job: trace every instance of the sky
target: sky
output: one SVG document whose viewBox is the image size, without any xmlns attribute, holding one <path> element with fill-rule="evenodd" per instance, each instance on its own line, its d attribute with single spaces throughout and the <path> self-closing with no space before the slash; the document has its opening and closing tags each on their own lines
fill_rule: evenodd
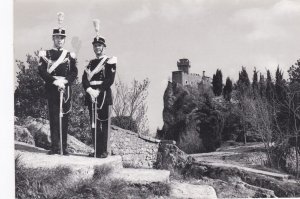
<svg viewBox="0 0 300 199">
<path fill-rule="evenodd" d="M 80 81 L 83 70 L 89 60 L 94 58 L 91 42 L 95 36 L 92 20 L 96 18 L 101 20 L 100 29 L 101 35 L 105 37 L 107 45 L 106 55 L 118 57 L 117 76 L 123 81 L 129 84 L 133 79 L 142 80 L 149 77 L 150 83 L 148 101 L 148 116 L 151 133 L 162 127 L 163 95 L 164 91 L 173 71 L 177 70 L 177 61 L 181 58 L 188 58 L 191 63 L 191 72 L 202 74 L 202 71 L 206 71 L 206 75 L 212 77 L 218 68 L 222 70 L 224 83 L 226 77 L 237 80 L 241 66 L 245 66 L 251 78 L 254 67 L 264 75 L 269 68 L 274 73 L 278 65 L 284 72 L 284 77 L 287 78 L 287 69 L 300 58 L 300 1 L 295 0 L 175 0 L 90 0 L 14 0 L 14 59 L 25 60 L 26 54 L 31 54 L 38 49 L 48 49 L 52 47 L 51 33 L 53 28 L 57 27 L 57 18 L 56 13 L 61 11 L 65 13 L 65 19 L 63 25 L 66 29 L 67 35 L 65 47 L 70 51 L 74 51 L 71 41 L 73 37 L 77 37 L 82 43 L 81 47 L 77 54 Z"/>
</svg>

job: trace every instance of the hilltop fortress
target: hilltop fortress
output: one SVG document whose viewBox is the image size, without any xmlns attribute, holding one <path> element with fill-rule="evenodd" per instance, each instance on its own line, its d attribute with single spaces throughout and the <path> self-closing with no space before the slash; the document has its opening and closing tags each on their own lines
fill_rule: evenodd
<svg viewBox="0 0 300 199">
<path fill-rule="evenodd" d="M 180 84 L 184 86 L 188 85 L 192 86 L 196 86 L 199 84 L 201 84 L 210 85 L 211 83 L 210 77 L 205 76 L 205 72 L 204 70 L 202 76 L 198 75 L 200 74 L 193 73 L 189 73 L 189 70 L 191 66 L 189 60 L 185 58 L 183 58 L 178 60 L 177 63 L 178 71 L 173 71 L 172 74 L 172 82 L 175 82 Z"/>
</svg>

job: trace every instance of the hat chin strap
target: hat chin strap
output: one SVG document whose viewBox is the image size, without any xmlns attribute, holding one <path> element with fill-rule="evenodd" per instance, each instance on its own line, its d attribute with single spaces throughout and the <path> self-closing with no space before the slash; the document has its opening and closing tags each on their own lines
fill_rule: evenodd
<svg viewBox="0 0 300 199">
<path fill-rule="evenodd" d="M 103 56 L 104 54 L 101 52 L 100 54 L 96 54 L 96 57 L 99 58 Z"/>
<path fill-rule="evenodd" d="M 103 50 L 104 52 L 104 48 L 101 48 L 103 49 L 99 52 L 101 53 L 95 53 L 97 58 L 98 58 L 104 55 Z"/>
</svg>

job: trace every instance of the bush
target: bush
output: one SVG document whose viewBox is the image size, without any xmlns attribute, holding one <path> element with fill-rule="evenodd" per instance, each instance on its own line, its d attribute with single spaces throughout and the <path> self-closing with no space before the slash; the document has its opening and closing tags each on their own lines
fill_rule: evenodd
<svg viewBox="0 0 300 199">
<path fill-rule="evenodd" d="M 47 103 L 45 95 L 44 82 L 38 74 L 38 57 L 36 51 L 33 56 L 28 54 L 27 57 L 26 64 L 20 60 L 16 60 L 16 63 L 19 70 L 16 75 L 17 81 L 17 85 L 14 94 L 15 100 L 14 104 L 15 112 L 15 116 L 22 118 L 29 116 L 35 117 L 36 118 L 40 117 L 44 118 L 48 118 Z"/>
<path fill-rule="evenodd" d="M 94 171 L 93 177 L 94 179 L 98 179 L 99 180 L 104 178 L 108 176 L 112 171 L 113 170 L 111 166 L 105 164 L 101 166 L 95 166 Z"/>
<path fill-rule="evenodd" d="M 240 110 L 239 112 L 238 108 L 231 104 L 228 111 L 227 109 L 226 112 L 222 113 L 224 114 L 225 121 L 224 124 L 224 128 L 222 132 L 222 140 L 226 141 L 228 140 L 232 140 L 237 141 L 237 138 L 241 135 L 243 130 L 242 123 L 240 115 Z"/>
<path fill-rule="evenodd" d="M 69 128 L 69 134 L 72 135 L 84 143 L 88 145 L 92 145 L 92 138 L 89 113 L 87 107 L 85 107 L 84 102 L 85 97 L 85 92 L 81 84 L 77 79 L 72 86 L 72 109 L 70 113 Z"/>
<path fill-rule="evenodd" d="M 202 142 L 207 152 L 215 151 L 221 144 L 221 133 L 223 128 L 223 124 L 224 122 L 222 118 L 220 113 L 216 110 L 212 103 L 210 98 L 206 96 L 205 102 L 198 108 L 197 115 L 199 121 L 198 126 L 199 131 Z"/>
<path fill-rule="evenodd" d="M 138 128 L 136 123 L 131 117 L 127 116 L 115 116 L 117 117 L 112 117 L 111 120 L 111 124 L 127 130 L 129 130 L 137 133 L 138 132 Z"/>
</svg>

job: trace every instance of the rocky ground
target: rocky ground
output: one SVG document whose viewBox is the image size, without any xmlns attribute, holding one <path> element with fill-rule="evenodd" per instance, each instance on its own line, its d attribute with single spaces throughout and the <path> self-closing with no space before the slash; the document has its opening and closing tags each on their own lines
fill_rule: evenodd
<svg viewBox="0 0 300 199">
<path fill-rule="evenodd" d="M 160 196 L 157 198 L 217 198 L 238 198 L 293 197 L 300 196 L 300 182 L 293 179 L 288 175 L 282 172 L 264 166 L 266 161 L 266 157 L 262 143 L 250 143 L 246 145 L 234 142 L 225 142 L 216 152 L 193 154 L 187 155 L 182 151 L 172 142 L 163 142 L 158 140 L 150 141 L 135 134 L 116 127 L 112 126 L 112 154 L 117 155 L 118 165 L 124 167 L 120 172 L 116 172 L 114 176 L 119 178 L 123 176 L 127 181 L 138 180 L 140 176 L 144 180 L 150 176 L 169 180 L 168 173 L 165 178 L 156 170 L 133 170 L 143 168 L 156 168 L 170 171 L 170 181 L 166 184 L 170 185 L 170 196 Z M 60 157 L 55 158 L 54 156 L 50 158 L 45 154 L 50 145 L 49 128 L 48 121 L 40 119 L 27 118 L 23 125 L 15 125 L 16 155 L 21 153 L 25 162 L 30 168 L 37 164 L 42 167 L 54 165 L 62 163 L 71 166 L 70 162 L 85 162 L 85 165 L 80 164 L 79 168 L 86 172 L 84 175 L 92 171 L 90 167 L 85 167 L 92 165 L 90 159 L 78 160 L 83 158 L 81 154 L 88 154 L 92 149 L 75 138 L 70 136 L 68 144 L 68 149 L 74 154 L 70 157 L 57 161 Z M 138 176 L 134 175 L 137 171 L 141 172 Z M 150 182 L 159 181 L 151 178 Z M 148 172 L 155 172 L 149 176 Z"/>
<path fill-rule="evenodd" d="M 216 152 L 197 154 L 190 154 L 195 159 L 195 163 L 206 168 L 205 176 L 200 179 L 191 178 L 186 180 L 193 184 L 206 184 L 212 186 L 216 191 L 218 198 L 236 198 L 247 197 L 251 198 L 264 197 L 300 197 L 300 181 L 293 179 L 293 177 L 275 169 L 271 169 L 265 166 L 266 157 L 262 143 L 250 143 L 246 145 L 240 143 L 228 142 L 223 145 Z"/>
<path fill-rule="evenodd" d="M 61 194 L 57 187 L 50 184 L 44 183 L 44 178 L 49 179 L 49 176 L 42 177 L 42 181 L 34 178 L 35 174 L 31 175 L 32 171 L 39 175 L 46 171 L 51 174 L 52 170 L 68 167 L 69 175 L 64 179 L 67 183 L 65 189 L 70 191 L 68 194 L 76 195 L 77 191 L 70 190 L 69 184 L 76 187 L 81 180 L 92 180 L 95 173 L 95 167 L 108 166 L 114 171 L 107 177 L 114 182 L 123 181 L 125 186 L 117 185 L 121 188 L 130 189 L 143 193 L 147 190 L 149 197 L 132 195 L 130 190 L 124 193 L 122 197 L 120 195 L 111 198 L 194 198 L 213 199 L 217 198 L 214 188 L 208 185 L 192 184 L 187 182 L 169 181 L 170 171 L 174 165 L 180 162 L 184 168 L 187 155 L 183 152 L 172 142 L 141 137 L 137 134 L 114 126 L 111 127 L 111 156 L 105 159 L 96 159 L 87 157 L 87 154 L 92 151 L 91 147 L 84 144 L 72 136 L 68 135 L 68 149 L 71 153 L 70 157 L 57 155 L 50 156 L 46 154 L 50 146 L 50 135 L 49 122 L 40 118 L 33 118 L 29 117 L 20 124 L 15 124 L 15 155 L 24 167 L 25 176 L 27 171 L 30 178 L 23 180 L 23 175 L 18 175 L 21 180 L 19 183 L 23 186 L 22 182 L 32 181 L 32 183 L 26 184 L 30 190 L 30 194 L 27 189 L 20 191 L 15 191 L 19 194 L 31 195 L 30 198 L 41 198 L 37 196 L 43 195 L 43 198 L 58 198 L 56 197 L 44 197 L 50 191 L 40 191 L 39 185 L 36 187 L 31 185 L 37 183 L 52 189 L 56 190 L 54 195 Z M 159 163 L 162 158 L 166 158 L 166 169 L 153 169 L 154 165 L 164 165 Z M 99 192 L 97 187 L 91 187 L 91 184 L 87 184 L 89 190 L 95 189 L 95 194 Z M 107 192 L 111 189 L 108 188 L 101 191 Z M 18 195 L 18 198 L 28 198 L 27 197 Z M 104 186 L 115 186 L 107 183 Z M 110 196 L 114 193 L 107 193 Z M 166 156 L 162 153 L 166 151 Z M 65 194 L 63 198 L 67 198 Z M 80 194 L 84 192 L 80 191 Z M 96 196 L 94 198 L 100 198 Z"/>
<path fill-rule="evenodd" d="M 94 158 L 90 158 L 82 154 L 73 154 L 69 156 L 64 156 L 56 155 L 50 156 L 46 154 L 46 150 L 21 142 L 15 142 L 15 155 L 22 164 L 24 168 L 33 170 L 37 175 L 41 172 L 50 171 L 61 168 L 67 168 L 69 172 L 64 180 L 69 184 L 73 184 L 64 188 L 69 191 L 68 194 L 77 195 L 68 189 L 72 186 L 79 186 L 84 181 L 93 179 L 96 173 L 97 173 L 95 169 L 102 170 L 107 167 L 111 170 L 109 175 L 107 176 L 107 180 L 114 182 L 120 181 L 126 183 L 119 188 L 128 189 L 135 189 L 134 192 L 126 191 L 123 196 L 112 197 L 113 193 L 107 193 L 109 198 L 186 198 L 209 199 L 216 199 L 216 193 L 213 187 L 208 185 L 196 184 L 174 180 L 170 180 L 170 171 L 166 170 L 131 168 L 123 168 L 122 160 L 121 156 L 110 156 L 104 159 Z M 32 194 L 43 195 L 50 193 L 46 192 L 40 191 L 34 187 L 29 186 L 30 189 L 33 189 Z M 21 193 L 27 195 L 32 193 L 29 193 L 24 189 L 22 193 L 17 191 L 18 197 L 16 198 L 28 198 L 20 196 Z M 86 196 L 86 190 L 77 189 L 78 198 L 80 194 Z M 147 197 L 144 195 L 136 195 L 135 192 L 145 192 L 146 188 L 148 191 Z M 51 185 L 47 185 L 49 189 L 54 189 L 56 194 L 60 194 L 55 186 Z M 45 183 L 45 179 L 40 182 L 41 186 Z M 94 195 L 94 196 L 90 199 L 100 198 Z M 18 185 L 23 181 L 17 181 Z M 49 180 L 49 175 L 45 177 Z M 48 198 L 57 198 L 55 197 L 45 197 Z M 99 197 L 103 199 L 108 197 Z M 63 183 L 60 179 L 58 182 Z M 87 187 L 90 191 L 91 187 Z M 21 178 L 23 176 L 17 175 Z M 85 186 L 91 186 L 90 184 Z M 109 190 L 103 190 L 107 192 Z"/>
</svg>

